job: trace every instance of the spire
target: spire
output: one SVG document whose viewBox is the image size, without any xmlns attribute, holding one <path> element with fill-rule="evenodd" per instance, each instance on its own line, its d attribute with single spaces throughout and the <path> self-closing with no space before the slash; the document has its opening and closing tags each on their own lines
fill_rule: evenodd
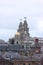
<svg viewBox="0 0 43 65">
<path fill-rule="evenodd" d="M 22 27 L 22 19 L 20 19 L 19 29 L 20 28 Z"/>
<path fill-rule="evenodd" d="M 29 30 L 27 22 L 26 17 L 24 17 L 24 24 L 23 22 L 24 32 L 25 30 L 28 34 Z"/>
<path fill-rule="evenodd" d="M 24 24 L 23 24 L 26 29 L 28 25 L 27 22 L 26 17 L 24 17 Z"/>
<path fill-rule="evenodd" d="M 27 23 L 26 18 L 25 16 L 24 19 L 24 23 Z"/>
<path fill-rule="evenodd" d="M 20 19 L 20 22 L 18 32 L 21 32 L 22 28 L 23 23 L 22 25 L 22 19 Z"/>
<path fill-rule="evenodd" d="M 20 22 L 22 22 L 22 19 L 20 19 Z"/>
<path fill-rule="evenodd" d="M 23 18 L 26 20 L 26 17 Z"/>
</svg>

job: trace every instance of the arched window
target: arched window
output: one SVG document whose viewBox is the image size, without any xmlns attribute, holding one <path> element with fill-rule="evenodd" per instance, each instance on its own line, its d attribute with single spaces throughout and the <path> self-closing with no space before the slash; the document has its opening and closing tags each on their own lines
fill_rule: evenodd
<svg viewBox="0 0 43 65">
<path fill-rule="evenodd" d="M 25 57 L 26 56 L 29 54 L 25 53 Z"/>
<path fill-rule="evenodd" d="M 17 43 L 18 45 L 18 40 Z"/>
</svg>

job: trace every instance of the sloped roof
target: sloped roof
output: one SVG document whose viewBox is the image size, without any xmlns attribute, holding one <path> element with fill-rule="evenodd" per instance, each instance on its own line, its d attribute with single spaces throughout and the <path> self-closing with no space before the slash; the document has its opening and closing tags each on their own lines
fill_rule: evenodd
<svg viewBox="0 0 43 65">
<path fill-rule="evenodd" d="M 21 56 L 16 52 L 5 52 L 3 56 L 1 56 L 5 59 L 10 59 L 8 60 L 15 58 L 19 58 Z"/>
</svg>

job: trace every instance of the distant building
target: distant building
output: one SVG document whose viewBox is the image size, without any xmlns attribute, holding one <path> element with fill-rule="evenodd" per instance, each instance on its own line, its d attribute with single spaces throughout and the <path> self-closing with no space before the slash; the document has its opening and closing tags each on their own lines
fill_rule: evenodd
<svg viewBox="0 0 43 65">
<path fill-rule="evenodd" d="M 6 43 L 2 40 L 0 42 L 0 58 L 3 58 L 5 60 L 10 60 L 7 62 L 11 61 L 13 64 L 14 65 L 41 65 L 42 64 L 43 65 L 43 61 L 42 63 L 43 59 L 42 61 L 43 53 L 43 38 L 33 37 L 30 36 L 29 30 L 27 22 L 27 20 L 25 19 L 23 24 L 21 21 L 17 30 L 17 32 L 16 32 L 14 37 L 8 40 L 8 44 L 4 44 Z M 2 65 L 3 65 L 3 64 L 2 63 Z"/>
<path fill-rule="evenodd" d="M 30 37 L 28 25 L 26 20 L 24 20 L 24 23 L 20 22 L 19 29 L 17 29 L 17 33 L 15 35 L 14 41 L 15 40 L 14 44 L 18 44 L 19 43 L 20 44 L 25 43 L 29 43 L 29 37 Z"/>
<path fill-rule="evenodd" d="M 1 39 L 0 40 L 0 44 L 5 44 L 5 41 Z"/>
<path fill-rule="evenodd" d="M 11 39 L 9 39 L 9 43 L 12 44 L 26 44 L 30 45 L 33 44 L 35 39 L 38 39 L 38 42 L 41 47 L 43 44 L 43 38 L 35 37 L 31 37 L 29 31 L 29 29 L 26 18 L 24 21 L 24 23 L 22 23 L 22 20 L 20 23 L 16 33 L 15 32 L 15 37 L 14 37 Z"/>
</svg>

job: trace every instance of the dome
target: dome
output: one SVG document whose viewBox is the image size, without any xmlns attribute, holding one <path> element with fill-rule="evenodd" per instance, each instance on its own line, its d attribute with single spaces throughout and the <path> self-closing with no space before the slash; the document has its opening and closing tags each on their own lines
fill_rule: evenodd
<svg viewBox="0 0 43 65">
<path fill-rule="evenodd" d="M 20 35 L 19 31 L 18 33 L 17 31 L 15 35 Z"/>
</svg>

